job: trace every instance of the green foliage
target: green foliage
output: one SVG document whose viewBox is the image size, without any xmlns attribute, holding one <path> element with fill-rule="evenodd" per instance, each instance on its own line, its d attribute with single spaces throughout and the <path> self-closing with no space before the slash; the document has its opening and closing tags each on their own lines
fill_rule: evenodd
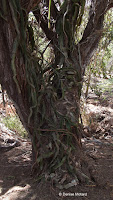
<svg viewBox="0 0 113 200">
<path fill-rule="evenodd" d="M 97 49 L 96 49 L 95 53 L 92 58 L 88 67 L 87 68 L 85 77 L 86 91 L 85 95 L 87 98 L 88 93 L 88 89 L 91 88 L 99 97 L 104 91 L 105 85 L 103 86 L 103 90 L 99 83 L 95 82 L 95 84 L 93 83 L 92 78 L 93 77 L 108 79 L 113 77 L 113 60 L 112 56 L 113 52 L 113 34 L 112 36 L 113 30 L 113 9 L 111 9 L 106 13 L 104 23 L 104 28 L 103 32 L 102 37 L 99 44 Z M 108 84 L 107 80 L 106 79 L 106 84 Z M 110 80 L 112 80 L 111 78 Z"/>
<path fill-rule="evenodd" d="M 98 84 L 98 89 L 100 89 L 101 93 L 104 93 L 109 92 L 109 94 L 113 92 L 113 78 L 108 78 L 110 79 L 104 79 L 99 83 Z"/>
<path fill-rule="evenodd" d="M 20 117 L 14 116 L 7 116 L 3 118 L 2 121 L 5 125 L 7 127 L 11 130 L 15 132 L 19 135 L 24 138 L 28 136 L 28 135 L 21 122 L 19 118 Z"/>
<path fill-rule="evenodd" d="M 110 70 L 112 68 L 110 67 L 112 64 L 113 44 L 112 36 L 113 28 L 113 22 L 112 24 L 113 18 L 113 9 L 110 9 L 107 13 L 105 17 L 104 24 L 104 29 L 102 38 L 99 44 L 98 48 L 91 61 L 91 65 L 92 71 L 93 74 L 97 75 L 97 76 L 102 74 L 104 78 L 107 78 L 107 75 L 112 76 L 112 74 Z"/>
</svg>

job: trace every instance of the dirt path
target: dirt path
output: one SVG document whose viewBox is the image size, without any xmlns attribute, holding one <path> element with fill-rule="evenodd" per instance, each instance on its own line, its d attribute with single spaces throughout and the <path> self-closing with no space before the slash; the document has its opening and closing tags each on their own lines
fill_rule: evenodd
<svg viewBox="0 0 113 200">
<path fill-rule="evenodd" d="M 82 166 L 88 168 L 89 167 L 90 173 L 91 178 L 93 182 L 93 184 L 78 185 L 78 186 L 63 191 L 54 189 L 49 183 L 37 183 L 35 178 L 31 176 L 31 145 L 29 142 L 25 141 L 19 146 L 12 149 L 8 151 L 1 151 L 0 154 L 0 200 L 42 200 L 49 199 L 47 200 L 67 199 L 100 200 L 104 199 L 109 200 L 113 200 L 113 142 L 108 141 L 104 139 L 100 141 L 95 139 L 95 140 L 91 138 L 87 139 L 83 138 L 83 147 L 89 160 L 90 166 L 93 166 L 93 170 L 89 166 Z M 59 191 L 61 196 L 62 198 L 59 197 Z M 84 165 L 88 165 L 85 162 Z"/>
<path fill-rule="evenodd" d="M 102 105 L 101 100 L 102 99 L 90 98 L 87 101 L 87 116 L 92 119 L 88 127 L 85 127 L 86 134 L 82 141 L 83 147 L 86 157 L 86 162 L 82 163 L 83 172 L 86 168 L 89 172 L 92 183 L 88 183 L 80 184 L 71 188 L 64 190 L 55 189 L 53 185 L 48 182 L 44 182 L 38 183 L 36 178 L 31 175 L 32 162 L 31 159 L 31 145 L 30 141 L 25 139 L 21 140 L 9 130 L 2 124 L 0 124 L 0 147 L 5 145 L 9 138 L 13 140 L 17 140 L 20 142 L 11 149 L 0 148 L 0 200 L 58 200 L 65 199 L 69 200 L 73 199 L 84 200 L 113 200 L 113 122 L 113 118 L 112 97 L 108 105 L 106 104 Z"/>
</svg>

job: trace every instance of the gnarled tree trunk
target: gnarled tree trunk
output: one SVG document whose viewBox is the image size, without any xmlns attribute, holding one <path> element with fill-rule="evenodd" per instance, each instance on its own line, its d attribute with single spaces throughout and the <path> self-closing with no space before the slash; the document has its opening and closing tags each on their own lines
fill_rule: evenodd
<svg viewBox="0 0 113 200">
<path fill-rule="evenodd" d="M 83 77 L 85 70 L 85 68 L 91 57 L 93 52 L 97 46 L 100 39 L 101 38 L 104 15 L 108 9 L 112 6 L 112 1 L 105 0 L 95 1 L 92 0 L 92 4 L 89 15 L 89 21 L 84 32 L 82 39 L 79 43 L 75 45 L 74 40 L 74 27 L 76 24 L 76 17 L 74 12 L 72 16 L 73 9 L 71 0 L 62 8 L 61 12 L 57 10 L 53 0 L 50 13 L 55 21 L 55 27 L 48 29 L 47 22 L 43 17 L 41 11 L 43 7 L 43 3 L 39 7 L 37 1 L 26 1 L 22 0 L 20 4 L 15 1 L 15 5 L 7 0 L 0 2 L 0 8 L 1 12 L 0 19 L 0 37 L 1 35 L 0 44 L 0 82 L 14 103 L 18 114 L 24 126 L 29 133 L 33 144 L 34 163 L 40 168 L 40 172 L 47 172 L 47 168 L 51 169 L 49 173 L 53 172 L 61 167 L 69 172 L 74 173 L 74 167 L 77 157 L 76 151 L 78 152 L 81 147 L 81 127 L 79 123 L 80 111 L 80 99 Z M 54 62 L 49 70 L 49 78 L 44 71 L 36 58 L 32 57 L 27 50 L 27 37 L 26 33 L 27 27 L 27 16 L 29 11 L 33 9 L 37 4 L 38 8 L 33 12 L 35 16 L 46 36 L 50 40 L 54 50 L 55 58 Z M 44 76 L 47 76 L 48 80 L 45 82 Z M 48 7 L 48 1 L 46 1 Z"/>
</svg>

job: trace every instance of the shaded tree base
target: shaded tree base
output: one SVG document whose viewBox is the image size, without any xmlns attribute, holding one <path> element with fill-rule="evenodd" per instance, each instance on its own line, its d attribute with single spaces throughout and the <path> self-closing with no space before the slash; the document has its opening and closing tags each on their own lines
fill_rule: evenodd
<svg viewBox="0 0 113 200">
<path fill-rule="evenodd" d="M 86 184 L 93 183 L 93 180 L 91 180 L 89 170 L 87 159 L 86 155 L 83 153 L 82 148 L 76 147 L 77 148 L 72 150 L 74 151 L 70 151 L 70 147 L 69 146 L 66 150 L 64 147 L 65 147 L 65 144 L 59 144 L 59 143 L 55 146 L 54 142 L 56 142 L 53 139 L 52 143 L 53 141 L 54 150 L 55 150 L 53 154 L 52 155 L 52 150 L 45 154 L 45 153 L 38 157 L 35 152 L 35 156 L 37 156 L 37 159 L 35 159 L 35 161 L 32 166 L 32 174 L 35 178 L 36 181 L 39 182 L 42 180 L 51 182 L 54 186 L 60 189 L 67 189 L 71 187 L 75 186 L 79 184 Z M 59 152 L 57 152 L 58 150 L 59 148 Z M 56 151 L 56 155 L 55 157 L 55 153 Z M 62 147 L 63 145 L 63 149 Z"/>
</svg>

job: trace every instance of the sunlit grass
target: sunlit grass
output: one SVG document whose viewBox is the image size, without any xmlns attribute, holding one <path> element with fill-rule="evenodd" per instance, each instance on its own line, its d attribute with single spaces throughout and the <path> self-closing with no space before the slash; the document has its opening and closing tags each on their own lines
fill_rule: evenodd
<svg viewBox="0 0 113 200">
<path fill-rule="evenodd" d="M 109 79 L 104 79 L 98 84 L 98 88 L 101 89 L 102 94 L 103 93 L 107 92 L 111 93 L 112 92 L 113 94 L 113 78 Z"/>
<path fill-rule="evenodd" d="M 2 119 L 2 121 L 5 125 L 6 127 L 20 135 L 20 136 L 24 138 L 27 137 L 28 134 L 27 133 L 20 120 L 18 116 L 14 115 L 16 116 L 7 116 Z"/>
</svg>

